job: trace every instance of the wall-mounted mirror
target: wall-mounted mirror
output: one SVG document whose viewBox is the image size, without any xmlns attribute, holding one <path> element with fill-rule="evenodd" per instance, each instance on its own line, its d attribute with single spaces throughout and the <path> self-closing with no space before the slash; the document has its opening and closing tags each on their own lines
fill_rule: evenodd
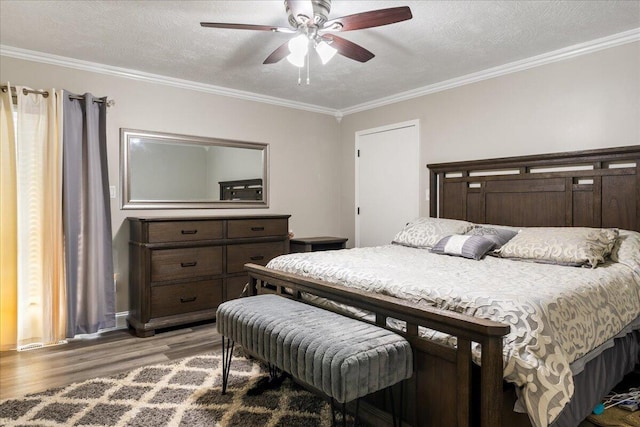
<svg viewBox="0 0 640 427">
<path fill-rule="evenodd" d="M 254 143 L 146 131 L 126 129 L 120 129 L 122 204 L 122 209 L 230 208 L 268 207 L 268 144 Z"/>
</svg>

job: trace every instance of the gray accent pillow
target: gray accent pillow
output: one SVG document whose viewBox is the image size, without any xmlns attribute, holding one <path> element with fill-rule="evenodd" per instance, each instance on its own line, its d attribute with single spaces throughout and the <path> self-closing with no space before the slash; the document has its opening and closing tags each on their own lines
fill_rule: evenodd
<svg viewBox="0 0 640 427">
<path fill-rule="evenodd" d="M 484 236 L 458 235 L 450 235 L 452 236 L 447 236 L 440 240 L 431 250 L 432 253 L 459 256 L 466 258 L 478 260 L 482 259 L 495 245 L 493 241 L 488 239 Z"/>
<path fill-rule="evenodd" d="M 398 233 L 391 243 L 418 248 L 431 248 L 440 240 L 446 236 L 454 234 L 463 234 L 473 228 L 473 224 L 466 221 L 440 218 L 422 217 L 411 222 L 405 226 L 403 230 Z"/>
<path fill-rule="evenodd" d="M 477 226 L 464 234 L 468 235 L 477 236 L 482 236 L 489 240 L 493 241 L 495 245 L 493 249 L 495 250 L 500 248 L 517 234 L 517 231 L 512 230 L 504 228 L 485 227 L 481 226 Z"/>
</svg>

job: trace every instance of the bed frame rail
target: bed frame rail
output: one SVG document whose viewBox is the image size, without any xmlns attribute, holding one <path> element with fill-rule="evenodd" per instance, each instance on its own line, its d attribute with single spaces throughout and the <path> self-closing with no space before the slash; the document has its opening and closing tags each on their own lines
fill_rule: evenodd
<svg viewBox="0 0 640 427">
<path fill-rule="evenodd" d="M 272 293 L 309 303 L 301 298 L 303 292 L 375 313 L 375 324 L 401 334 L 411 343 L 414 350 L 414 377 L 410 383 L 409 396 L 422 396 L 421 401 L 408 404 L 404 416 L 406 421 L 414 426 L 431 425 L 441 425 L 465 427 L 471 425 L 471 393 L 472 341 L 482 344 L 480 392 L 480 427 L 498 427 L 502 425 L 503 361 L 503 336 L 509 332 L 509 326 L 497 322 L 425 306 L 417 307 L 407 302 L 388 296 L 372 294 L 358 290 L 268 269 L 254 264 L 246 264 L 245 268 L 250 276 L 249 295 Z M 457 337 L 457 348 L 448 347 L 418 336 L 418 327 L 425 327 Z M 401 332 L 387 326 L 387 318 L 396 319 L 406 323 L 406 330 Z M 422 385 L 439 381 L 442 386 L 437 392 L 421 389 Z M 441 411 L 441 407 L 449 407 L 453 401 L 456 412 Z"/>
</svg>

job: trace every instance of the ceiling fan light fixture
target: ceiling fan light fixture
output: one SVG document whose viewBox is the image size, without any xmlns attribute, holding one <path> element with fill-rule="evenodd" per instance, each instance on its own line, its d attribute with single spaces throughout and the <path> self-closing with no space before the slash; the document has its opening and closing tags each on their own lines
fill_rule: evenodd
<svg viewBox="0 0 640 427">
<path fill-rule="evenodd" d="M 335 55 L 337 53 L 337 49 L 334 48 L 324 41 L 320 41 L 315 48 L 320 58 L 323 65 L 328 63 Z"/>
<path fill-rule="evenodd" d="M 286 58 L 291 64 L 295 66 L 300 68 L 304 67 L 305 63 L 306 53 L 301 55 L 299 54 L 290 53 Z"/>
<path fill-rule="evenodd" d="M 350 31 L 384 26 L 412 19 L 412 14 L 409 6 L 400 6 L 357 13 L 328 20 L 331 7 L 332 0 L 284 0 L 285 10 L 288 17 L 289 28 L 264 25 L 207 22 L 200 22 L 202 27 L 274 32 L 297 35 L 280 45 L 264 60 L 263 64 L 274 64 L 285 58 L 300 70 L 306 66 L 307 70 L 307 84 L 309 80 L 309 71 L 310 61 L 309 52 L 311 43 L 321 60 L 322 64 L 327 64 L 336 53 L 353 60 L 364 63 L 375 57 L 373 53 L 361 46 L 332 33 Z"/>
<path fill-rule="evenodd" d="M 308 53 L 308 48 L 309 40 L 307 36 L 303 34 L 301 34 L 291 39 L 288 43 L 289 50 L 292 55 L 304 57 Z"/>
</svg>

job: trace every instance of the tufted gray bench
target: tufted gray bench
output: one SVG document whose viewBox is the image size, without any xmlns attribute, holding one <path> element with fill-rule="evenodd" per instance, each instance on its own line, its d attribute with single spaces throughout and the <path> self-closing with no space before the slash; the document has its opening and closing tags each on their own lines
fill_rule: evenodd
<svg viewBox="0 0 640 427">
<path fill-rule="evenodd" d="M 409 343 L 401 336 L 386 329 L 310 305 L 280 296 L 267 294 L 227 301 L 217 308 L 217 331 L 230 341 L 225 350 L 223 341 L 223 395 L 226 390 L 233 343 L 238 343 L 250 353 L 301 381 L 321 391 L 337 402 L 344 404 L 395 384 L 411 377 L 413 370 L 412 350 Z"/>
</svg>

